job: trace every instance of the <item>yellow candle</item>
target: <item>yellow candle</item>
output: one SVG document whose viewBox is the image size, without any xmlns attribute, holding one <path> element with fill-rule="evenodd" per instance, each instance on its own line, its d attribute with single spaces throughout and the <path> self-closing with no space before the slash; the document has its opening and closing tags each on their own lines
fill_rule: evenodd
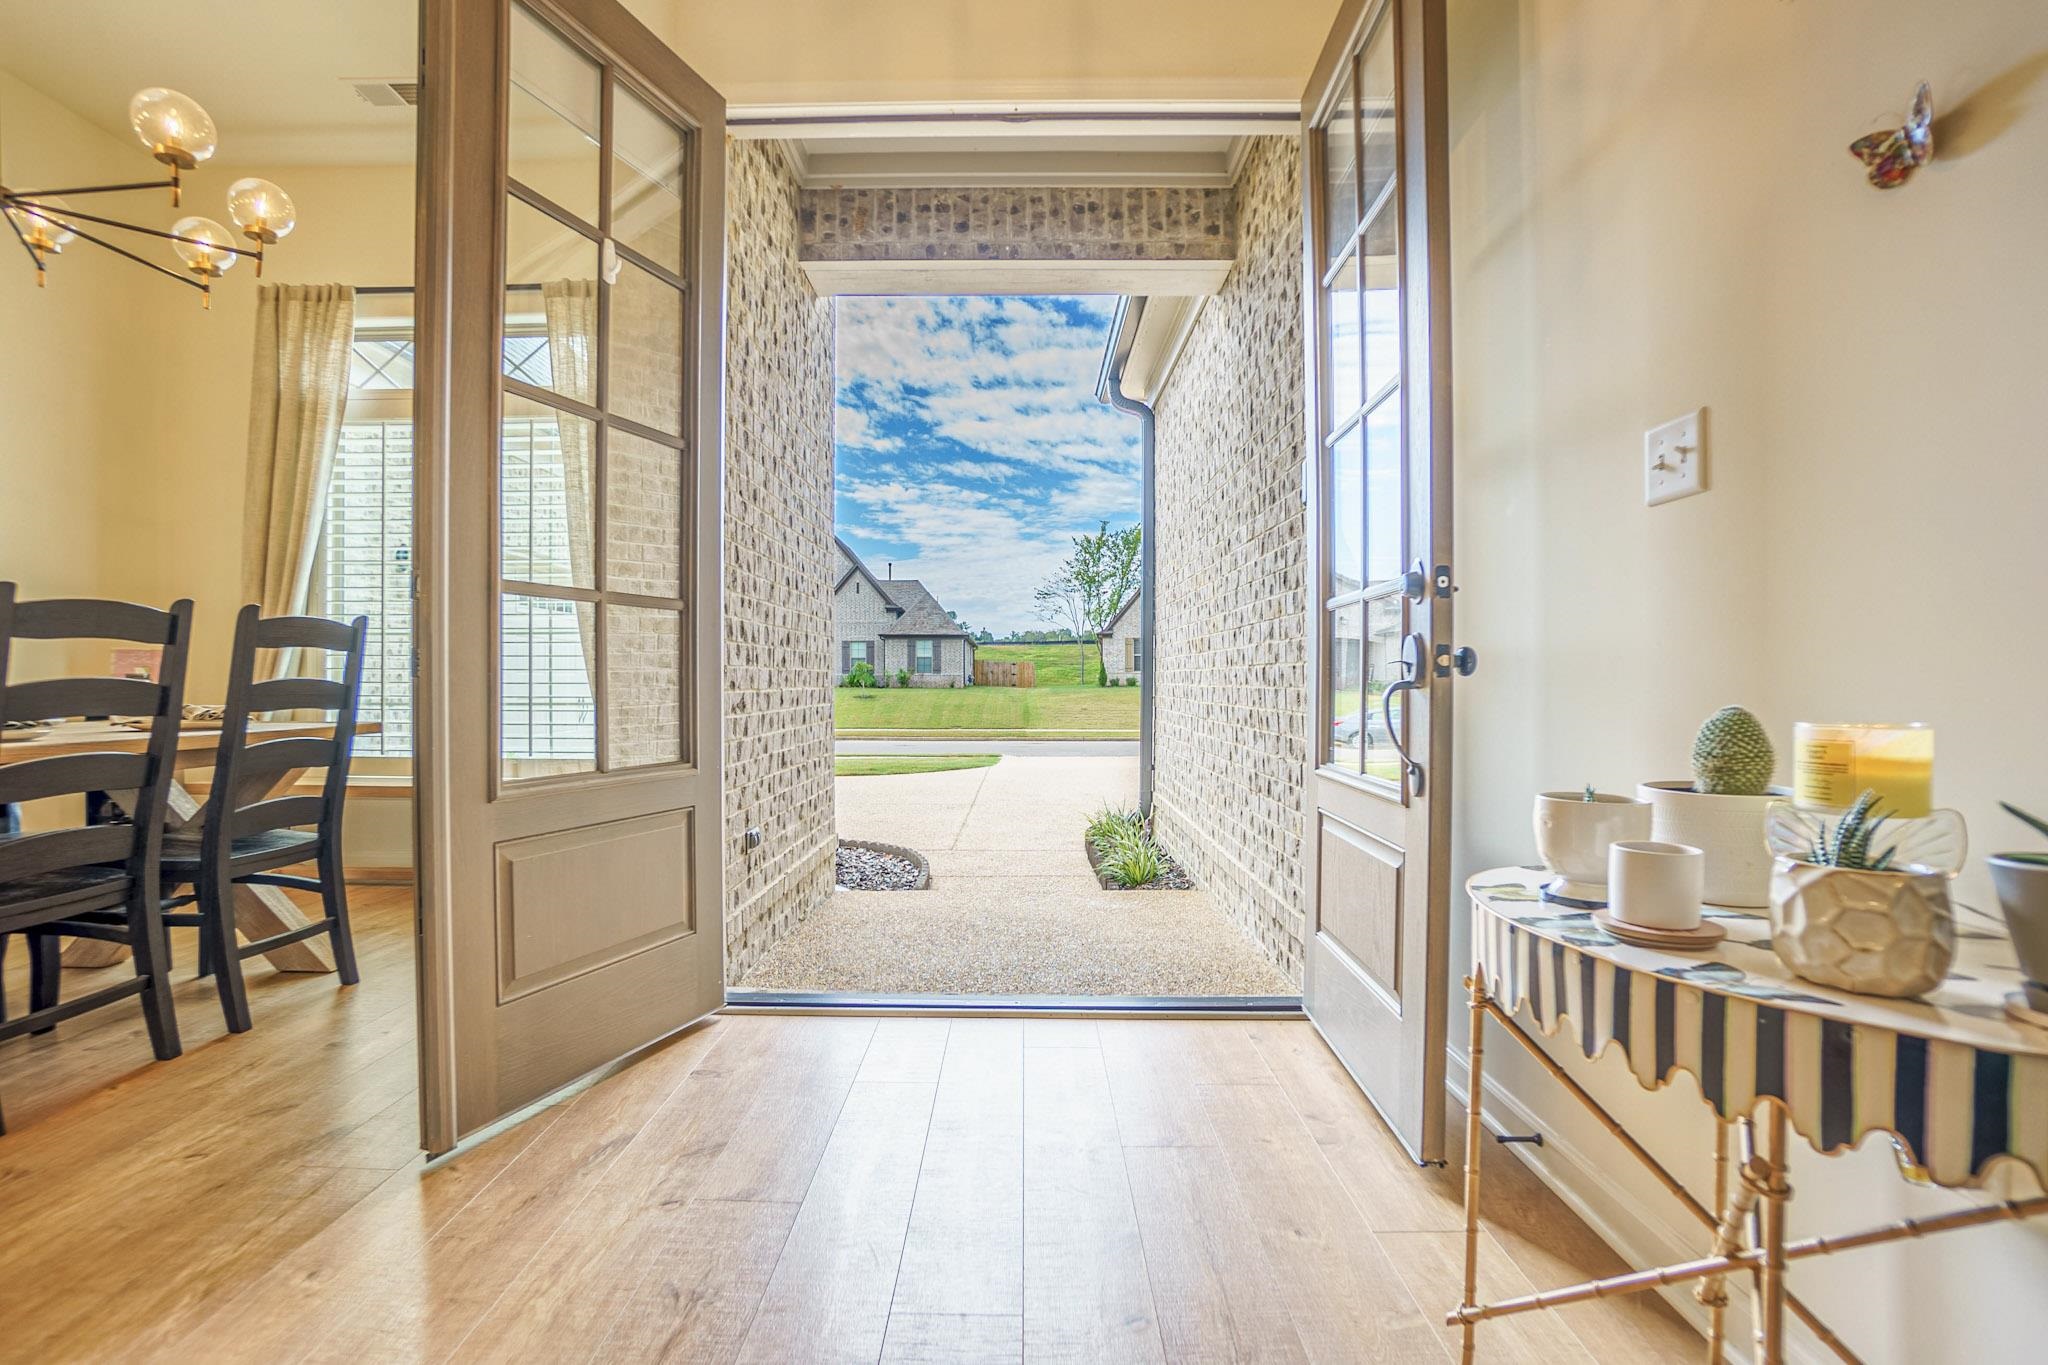
<svg viewBox="0 0 2048 1365">
<path fill-rule="evenodd" d="M 1876 791 L 1879 811 L 1900 818 L 1915 819 L 1927 816 L 1932 809 L 1933 729 L 1923 724 L 1821 724 L 1800 721 L 1795 727 L 1794 795 L 1801 806 L 1841 809 L 1851 805 L 1864 789 Z"/>
</svg>

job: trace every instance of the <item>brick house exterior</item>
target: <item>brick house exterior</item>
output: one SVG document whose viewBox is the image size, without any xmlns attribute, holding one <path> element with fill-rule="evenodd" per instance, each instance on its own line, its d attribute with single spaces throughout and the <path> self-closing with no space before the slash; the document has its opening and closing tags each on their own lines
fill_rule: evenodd
<svg viewBox="0 0 2048 1365">
<path fill-rule="evenodd" d="M 835 539 L 837 555 L 834 597 L 836 676 L 842 681 L 858 661 L 865 659 L 874 667 L 878 682 L 893 687 L 898 673 L 909 673 L 911 686 L 940 687 L 972 686 L 974 643 L 918 579 L 877 578 L 843 540 Z"/>
<path fill-rule="evenodd" d="M 1144 665 L 1143 652 L 1141 594 L 1133 593 L 1110 621 L 1101 636 L 1102 660 L 1110 685 L 1125 685 L 1127 680 L 1142 679 Z"/>
</svg>

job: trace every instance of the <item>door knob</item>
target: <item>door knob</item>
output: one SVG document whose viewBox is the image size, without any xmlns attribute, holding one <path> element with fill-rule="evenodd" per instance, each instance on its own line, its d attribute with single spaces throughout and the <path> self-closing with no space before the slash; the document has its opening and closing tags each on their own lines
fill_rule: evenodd
<svg viewBox="0 0 2048 1365">
<path fill-rule="evenodd" d="M 1478 665 L 1476 650 L 1468 646 L 1453 649 L 1447 645 L 1439 645 L 1435 652 L 1435 672 L 1438 677 L 1449 677 L 1454 671 L 1457 675 L 1468 677 L 1475 671 Z"/>
</svg>

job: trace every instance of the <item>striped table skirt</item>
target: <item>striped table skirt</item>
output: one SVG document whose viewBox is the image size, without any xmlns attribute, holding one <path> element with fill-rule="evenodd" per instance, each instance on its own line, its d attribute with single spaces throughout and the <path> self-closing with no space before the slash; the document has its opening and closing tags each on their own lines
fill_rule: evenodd
<svg viewBox="0 0 2048 1365">
<path fill-rule="evenodd" d="M 2004 997 L 2022 983 L 2011 943 L 1999 919 L 1959 905 L 1957 954 L 1948 980 L 1920 1000 L 1894 1000 L 1819 987 L 1793 975 L 1770 949 L 1770 920 L 1763 914 L 1709 907 L 1707 913 L 1727 928 L 1727 939 L 1706 952 L 1666 952 L 1622 943 L 1595 925 L 1590 914 L 1541 901 L 1537 890 L 1550 873 L 1513 867 L 1472 877 L 1474 969 L 1503 1009 L 1528 1019 L 1546 1037 L 1566 1033 L 1592 1059 L 1614 1044 L 1644 1088 L 1659 1089 L 1683 1070 L 1724 1119 L 1745 1115 L 1764 1097 L 1783 1103 L 1793 1127 L 1823 1153 L 1852 1147 L 1873 1130 L 1898 1138 L 1909 1160 L 1938 1185 L 1980 1185 L 2001 1160 L 2017 1159 L 2048 1184 L 2048 1030 L 2016 1022 L 2004 1010 Z"/>
</svg>

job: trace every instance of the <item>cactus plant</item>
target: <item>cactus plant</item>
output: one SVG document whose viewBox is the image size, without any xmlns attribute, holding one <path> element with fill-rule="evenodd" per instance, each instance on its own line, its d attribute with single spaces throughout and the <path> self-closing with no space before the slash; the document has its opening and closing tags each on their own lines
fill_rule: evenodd
<svg viewBox="0 0 2048 1365">
<path fill-rule="evenodd" d="M 1882 871 L 1889 869 L 1896 848 L 1887 848 L 1874 861 L 1870 855 L 1870 844 L 1878 829 L 1890 817 L 1875 813 L 1876 791 L 1866 789 L 1830 831 L 1825 820 L 1820 822 L 1820 831 L 1806 860 L 1817 865 L 1857 870 Z"/>
<path fill-rule="evenodd" d="M 1726 706 L 1707 719 L 1699 729 L 1694 742 L 1692 758 L 1696 791 L 1702 794 L 1760 796 L 1768 793 L 1776 756 L 1764 727 L 1754 714 L 1739 706 Z"/>
</svg>

